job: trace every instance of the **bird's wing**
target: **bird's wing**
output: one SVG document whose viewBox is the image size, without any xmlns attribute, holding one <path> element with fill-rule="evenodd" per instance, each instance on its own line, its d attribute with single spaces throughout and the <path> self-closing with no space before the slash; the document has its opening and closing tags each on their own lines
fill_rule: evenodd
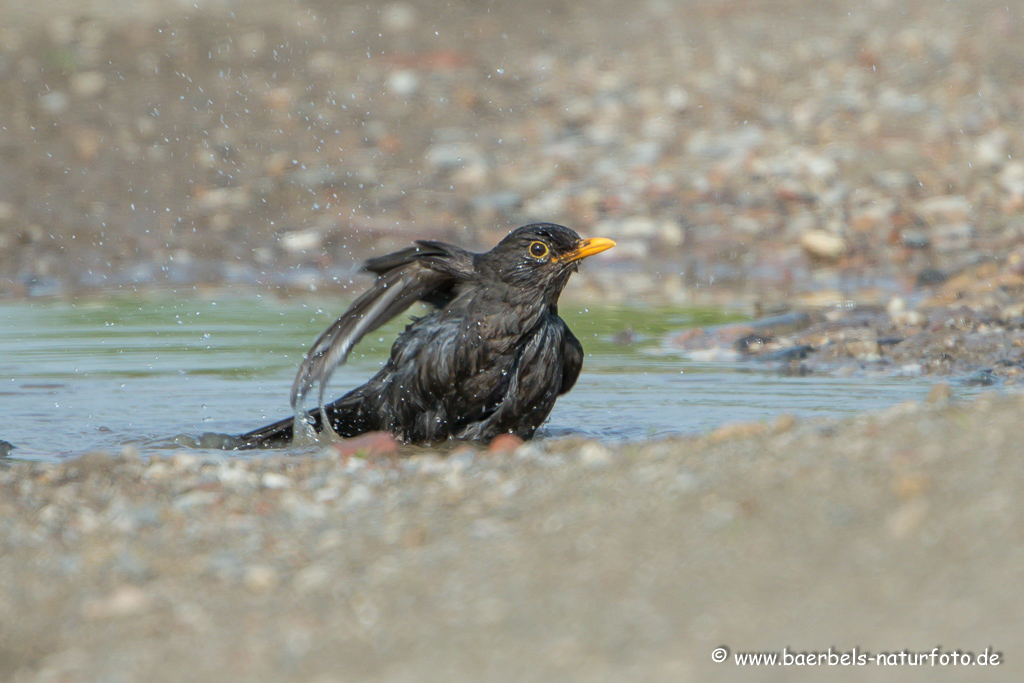
<svg viewBox="0 0 1024 683">
<path fill-rule="evenodd" d="M 319 405 L 322 413 L 324 392 L 333 370 L 345 361 L 352 348 L 368 333 L 376 329 L 420 300 L 437 305 L 450 299 L 458 281 L 470 278 L 473 272 L 473 255 L 469 252 L 443 243 L 423 241 L 413 247 L 368 261 L 364 269 L 379 275 L 375 284 L 352 304 L 349 309 L 317 338 L 302 362 L 291 391 L 291 404 L 298 422 L 307 425 L 303 403 L 310 389 L 319 383 Z"/>
<path fill-rule="evenodd" d="M 561 385 L 558 391 L 558 395 L 564 395 L 572 389 L 578 378 L 582 369 L 584 354 L 582 345 L 566 324 L 564 342 L 562 348 L 562 378 Z"/>
</svg>

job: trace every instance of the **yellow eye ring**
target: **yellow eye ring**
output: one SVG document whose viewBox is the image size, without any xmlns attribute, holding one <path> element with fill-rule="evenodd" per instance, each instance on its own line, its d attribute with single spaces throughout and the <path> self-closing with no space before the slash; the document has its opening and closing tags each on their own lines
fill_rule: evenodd
<svg viewBox="0 0 1024 683">
<path fill-rule="evenodd" d="M 531 256 L 538 259 L 546 257 L 549 253 L 549 249 L 547 245 L 540 241 L 532 241 L 529 246 L 529 252 Z"/>
</svg>

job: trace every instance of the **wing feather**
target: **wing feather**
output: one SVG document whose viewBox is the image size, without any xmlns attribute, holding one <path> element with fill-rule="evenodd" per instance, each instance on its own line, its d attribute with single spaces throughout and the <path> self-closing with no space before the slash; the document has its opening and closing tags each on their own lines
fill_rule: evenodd
<svg viewBox="0 0 1024 683">
<path fill-rule="evenodd" d="M 290 399 L 296 418 L 296 433 L 311 433 L 310 418 L 302 406 L 313 385 L 319 385 L 318 404 L 326 429 L 330 424 L 325 415 L 324 394 L 329 380 L 335 369 L 345 362 L 352 349 L 363 337 L 403 312 L 418 300 L 434 304 L 451 298 L 458 281 L 467 279 L 472 273 L 473 256 L 470 252 L 438 242 L 419 242 L 416 246 L 368 261 L 364 268 L 379 275 L 375 284 L 355 301 L 346 312 L 319 335 L 303 359 L 292 387 Z"/>
</svg>

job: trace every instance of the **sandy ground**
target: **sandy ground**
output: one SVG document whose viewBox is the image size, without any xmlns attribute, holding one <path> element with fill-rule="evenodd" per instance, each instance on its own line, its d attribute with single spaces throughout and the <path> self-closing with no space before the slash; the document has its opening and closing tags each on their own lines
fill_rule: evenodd
<svg viewBox="0 0 1024 683">
<path fill-rule="evenodd" d="M 821 307 L 796 328 L 753 328 L 721 340 L 670 339 L 681 348 L 716 346 L 753 354 L 808 348 L 782 360 L 796 371 L 885 363 L 905 374 L 982 372 L 979 383 L 1020 382 L 1024 347 L 1024 164 L 1021 16 L 1004 2 L 653 2 L 634 12 L 624 3 L 429 4 L 217 3 L 9 2 L 0 15 L 0 298 L 34 298 L 201 284 L 253 291 L 347 287 L 356 259 L 422 236 L 486 247 L 512 226 L 535 219 L 555 220 L 620 242 L 606 268 L 587 269 L 578 283 L 620 302 L 733 300 L 766 313 Z M 305 456 L 203 461 L 186 451 L 161 460 L 98 454 L 58 465 L 0 460 L 0 679 L 17 681 L 342 680 L 1021 680 L 1023 533 L 1020 397 L 988 395 L 968 405 L 950 405 L 938 390 L 933 402 L 835 423 L 736 425 L 699 438 L 616 447 L 573 441 L 538 442 L 501 455 L 464 448 L 449 456 L 343 458 L 334 447 Z M 998 651 L 1005 662 L 991 668 L 740 668 L 711 660 L 714 647 L 742 651 Z"/>
</svg>

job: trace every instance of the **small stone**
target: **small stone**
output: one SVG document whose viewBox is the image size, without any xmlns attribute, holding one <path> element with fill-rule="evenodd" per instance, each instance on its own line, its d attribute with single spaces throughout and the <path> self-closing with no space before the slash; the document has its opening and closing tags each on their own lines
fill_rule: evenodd
<svg viewBox="0 0 1024 683">
<path fill-rule="evenodd" d="M 84 126 L 77 129 L 73 136 L 73 143 L 76 155 L 80 161 L 88 163 L 95 159 L 99 152 L 103 139 L 102 134 L 94 128 L 88 126 Z"/>
<path fill-rule="evenodd" d="M 372 490 L 364 484 L 355 484 L 349 490 L 342 500 L 342 505 L 348 508 L 360 507 L 372 501 L 374 497 Z"/>
<path fill-rule="evenodd" d="M 217 476 L 221 484 L 237 492 L 245 492 L 255 490 L 257 482 L 257 475 L 243 467 L 222 465 L 218 470 Z"/>
<path fill-rule="evenodd" d="M 800 245 L 810 256 L 828 261 L 838 260 L 847 250 L 847 245 L 843 238 L 823 230 L 813 229 L 804 232 L 800 238 Z"/>
<path fill-rule="evenodd" d="M 928 323 L 927 315 L 919 311 L 913 310 L 907 312 L 903 318 L 902 323 L 909 326 L 922 326 Z"/>
<path fill-rule="evenodd" d="M 416 27 L 417 23 L 417 12 L 415 6 L 409 3 L 403 2 L 395 2 L 384 7 L 380 12 L 381 27 L 387 32 L 395 34 L 407 32 Z"/>
<path fill-rule="evenodd" d="M 900 242 L 906 247 L 913 249 L 926 249 L 930 244 L 930 237 L 924 232 L 919 230 L 907 229 L 900 232 Z"/>
<path fill-rule="evenodd" d="M 243 583 L 246 588 L 254 593 L 264 593 L 276 588 L 279 582 L 278 572 L 271 567 L 264 565 L 254 565 L 247 568 L 243 576 Z"/>
<path fill-rule="evenodd" d="M 961 252 L 971 247 L 975 236 L 975 229 L 972 224 L 965 222 L 961 223 L 936 225 L 932 233 L 932 247 L 936 252 L 945 253 Z"/>
<path fill-rule="evenodd" d="M 312 564 L 297 572 L 293 580 L 293 584 L 296 590 L 301 594 L 305 594 L 322 590 L 330 584 L 332 576 L 331 571 L 326 567 L 320 564 Z"/>
<path fill-rule="evenodd" d="M 520 447 L 525 442 L 521 438 L 513 434 L 501 434 L 492 439 L 488 447 L 488 452 L 492 454 L 506 454 L 514 451 Z"/>
<path fill-rule="evenodd" d="M 217 503 L 221 498 L 221 494 L 215 491 L 195 490 L 181 495 L 175 498 L 173 502 L 174 507 L 180 510 L 187 510 L 199 507 L 205 507 Z"/>
<path fill-rule="evenodd" d="M 665 95 L 665 104 L 673 113 L 680 114 L 684 113 L 692 107 L 692 98 L 688 92 L 682 88 L 678 87 L 673 87 L 668 89 Z"/>
<path fill-rule="evenodd" d="M 902 298 L 897 296 L 890 299 L 886 306 L 886 311 L 890 317 L 895 318 L 905 313 L 907 308 L 905 300 Z"/>
<path fill-rule="evenodd" d="M 1009 138 L 1006 132 L 1000 129 L 996 129 L 978 139 L 974 151 L 974 165 L 986 170 L 995 170 L 1008 160 L 1008 148 Z"/>
<path fill-rule="evenodd" d="M 50 39 L 56 47 L 65 47 L 70 45 L 74 38 L 75 34 L 75 23 L 73 18 L 69 16 L 59 16 L 50 20 L 47 24 L 47 32 Z"/>
<path fill-rule="evenodd" d="M 609 450 L 603 446 L 595 442 L 585 443 L 581 448 L 579 455 L 581 464 L 591 468 L 599 468 L 607 466 L 611 461 L 611 454 Z"/>
<path fill-rule="evenodd" d="M 377 431 L 367 433 L 356 437 L 344 439 L 331 445 L 339 458 L 348 458 L 359 455 L 366 456 L 375 455 L 379 456 L 397 454 L 400 445 L 390 433 Z"/>
<path fill-rule="evenodd" d="M 998 183 L 1003 190 L 1009 194 L 1019 196 L 1024 195 L 1024 163 L 1017 161 L 1006 163 L 998 177 Z"/>
<path fill-rule="evenodd" d="M 446 464 L 450 470 L 464 471 L 475 463 L 477 451 L 472 446 L 465 444 L 452 451 L 446 459 Z"/>
<path fill-rule="evenodd" d="M 843 348 L 849 356 L 862 360 L 877 360 L 881 357 L 879 343 L 875 340 L 850 340 L 843 343 Z"/>
<path fill-rule="evenodd" d="M 596 110 L 592 102 L 589 98 L 577 97 L 568 101 L 563 110 L 563 120 L 568 124 L 572 126 L 580 126 L 586 123 L 592 119 Z"/>
<path fill-rule="evenodd" d="M 924 369 L 920 363 L 908 363 L 897 369 L 896 374 L 897 376 L 910 377 L 915 377 L 923 375 Z"/>
<path fill-rule="evenodd" d="M 261 484 L 263 488 L 273 490 L 280 490 L 292 487 L 292 480 L 285 475 L 274 472 L 264 472 L 261 478 Z"/>
<path fill-rule="evenodd" d="M 78 97 L 84 99 L 90 99 L 96 97 L 102 93 L 106 87 L 106 78 L 103 73 L 96 71 L 85 71 L 73 75 L 69 82 L 71 91 Z"/>
<path fill-rule="evenodd" d="M 83 604 L 82 611 L 83 617 L 88 620 L 93 620 L 109 618 L 127 617 L 139 614 L 147 610 L 152 603 L 152 598 L 149 593 L 138 587 L 129 585 L 115 589 L 111 594 L 104 598 L 86 600 Z"/>
<path fill-rule="evenodd" d="M 266 43 L 266 34 L 261 30 L 254 30 L 242 34 L 238 39 L 238 47 L 241 54 L 247 58 L 258 58 L 264 51 Z"/>
<path fill-rule="evenodd" d="M 39 99 L 40 108 L 47 114 L 54 116 L 60 115 L 66 111 L 69 105 L 69 99 L 65 93 L 61 91 L 54 91 L 41 96 Z"/>
<path fill-rule="evenodd" d="M 173 470 L 167 463 L 160 461 L 156 461 L 144 470 L 141 476 L 144 480 L 157 482 L 169 478 L 173 475 Z"/>
<path fill-rule="evenodd" d="M 1003 380 L 988 369 L 981 369 L 973 373 L 963 380 L 964 385 L 968 386 L 985 387 L 996 386 L 1002 383 Z"/>
<path fill-rule="evenodd" d="M 309 520 L 323 519 L 326 515 L 326 511 L 323 505 L 319 503 L 309 501 L 301 495 L 291 491 L 287 491 L 282 494 L 280 501 L 280 508 L 286 513 L 295 521 L 302 522 Z"/>
<path fill-rule="evenodd" d="M 441 479 L 441 480 L 451 492 L 460 493 L 466 488 L 466 481 L 461 469 L 450 469 Z"/>
<path fill-rule="evenodd" d="M 699 480 L 697 476 L 691 472 L 682 470 L 668 486 L 668 490 L 675 493 L 687 493 L 696 490 L 699 485 Z"/>
<path fill-rule="evenodd" d="M 415 94 L 419 88 L 420 82 L 419 75 L 413 70 L 407 69 L 393 71 L 388 77 L 385 85 L 388 92 L 401 97 L 409 97 Z"/>
<path fill-rule="evenodd" d="M 321 247 L 323 236 L 317 229 L 309 229 L 307 230 L 293 231 L 282 234 L 279 238 L 279 242 L 282 248 L 287 252 L 293 254 L 302 254 L 310 251 L 317 250 Z"/>
<path fill-rule="evenodd" d="M 337 500 L 341 495 L 344 489 L 342 486 L 329 486 L 316 490 L 313 495 L 314 501 L 322 504 Z"/>
<path fill-rule="evenodd" d="M 763 435 L 768 431 L 767 425 L 761 422 L 742 422 L 738 423 L 724 425 L 712 431 L 708 438 L 713 443 L 732 440 L 751 438 Z"/>
<path fill-rule="evenodd" d="M 264 100 L 267 107 L 272 110 L 278 110 L 283 111 L 290 110 L 295 100 L 295 94 L 293 90 L 287 87 L 278 87 L 270 90 L 264 96 Z"/>
<path fill-rule="evenodd" d="M 930 483 L 927 477 L 919 474 L 911 474 L 898 477 L 893 483 L 893 491 L 901 500 L 911 500 L 922 494 L 930 487 Z"/>
<path fill-rule="evenodd" d="M 966 221 L 973 217 L 973 209 L 970 202 L 966 197 L 959 195 L 948 195 L 932 197 L 918 203 L 915 207 L 915 213 L 928 224 L 932 225 L 951 222 Z"/>
<path fill-rule="evenodd" d="M 172 456 L 171 463 L 174 469 L 179 472 L 197 472 L 201 464 L 200 458 L 194 454 L 184 451 L 179 451 Z"/>
<path fill-rule="evenodd" d="M 486 166 L 486 162 L 481 152 L 473 145 L 466 143 L 439 143 L 428 148 L 425 154 L 425 163 L 435 171 L 449 171 L 474 165 L 481 165 Z"/>
</svg>

